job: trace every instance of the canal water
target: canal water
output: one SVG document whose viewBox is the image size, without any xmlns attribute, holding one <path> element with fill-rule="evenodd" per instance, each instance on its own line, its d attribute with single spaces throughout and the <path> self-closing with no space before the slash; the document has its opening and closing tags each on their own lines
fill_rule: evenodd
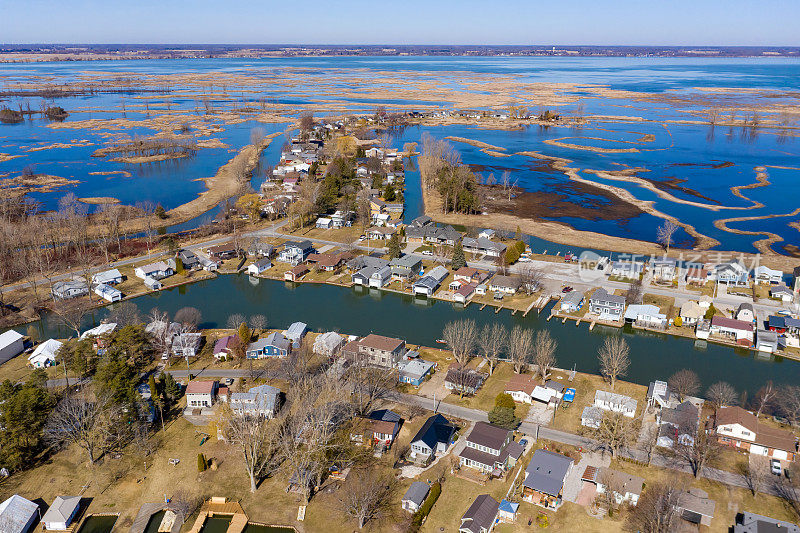
<svg viewBox="0 0 800 533">
<path fill-rule="evenodd" d="M 109 533 L 112 531 L 113 527 L 117 520 L 117 515 L 109 515 L 107 516 L 90 516 L 85 520 L 78 533 Z"/>
<path fill-rule="evenodd" d="M 396 293 L 319 284 L 294 284 L 271 280 L 257 280 L 246 275 L 222 275 L 216 278 L 149 294 L 133 300 L 144 315 L 154 308 L 173 314 L 182 307 L 196 307 L 202 311 L 201 328 L 224 327 L 230 314 L 241 313 L 248 316 L 264 314 L 270 328 L 283 328 L 295 321 L 305 321 L 313 331 L 337 331 L 342 333 L 363 335 L 374 333 L 406 339 L 408 343 L 435 346 L 447 321 L 465 318 L 474 319 L 479 326 L 492 322 L 498 322 L 510 328 L 518 324 L 533 330 L 548 329 L 558 343 L 557 366 L 592 373 L 598 373 L 597 353 L 607 335 L 623 335 L 630 345 L 632 362 L 626 379 L 644 385 L 655 379 L 665 379 L 681 368 L 691 368 L 697 373 L 705 387 L 719 380 L 727 381 L 739 390 L 754 394 L 767 379 L 779 384 L 800 382 L 800 363 L 778 357 L 762 357 L 750 351 L 661 334 L 597 326 L 590 332 L 587 325 L 576 326 L 574 322 L 546 321 L 547 310 L 540 317 L 534 312 L 523 318 L 521 313 L 512 316 L 507 309 L 496 313 L 490 306 L 480 312 L 479 305 L 462 306 L 448 302 L 428 300 Z M 69 332 L 57 326 L 50 315 L 37 324 L 43 338 L 69 336 Z M 109 314 L 109 308 L 102 308 L 87 320 L 87 328 Z"/>
</svg>

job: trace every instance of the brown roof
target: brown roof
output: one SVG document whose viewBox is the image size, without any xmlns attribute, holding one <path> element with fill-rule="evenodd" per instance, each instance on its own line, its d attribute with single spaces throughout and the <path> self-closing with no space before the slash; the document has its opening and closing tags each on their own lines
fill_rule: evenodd
<svg viewBox="0 0 800 533">
<path fill-rule="evenodd" d="M 295 276 L 299 276 L 309 272 L 309 270 L 308 265 L 304 264 L 299 264 L 293 268 L 288 272 L 292 272 Z"/>
<path fill-rule="evenodd" d="M 738 406 L 724 407 L 718 409 L 716 417 L 716 426 L 732 424 L 739 424 L 755 433 L 755 443 L 769 448 L 793 452 L 797 449 L 795 435 L 790 431 L 773 427 L 760 422 L 754 414 Z"/>
<path fill-rule="evenodd" d="M 227 243 L 219 245 L 208 248 L 208 253 L 212 254 L 216 254 L 228 252 L 235 252 L 236 248 L 233 243 Z"/>
<path fill-rule="evenodd" d="M 596 480 L 605 485 L 609 485 L 614 490 L 616 490 L 624 496 L 625 493 L 637 494 L 641 494 L 645 481 L 643 478 L 620 471 L 604 467 L 600 467 L 597 473 Z"/>
<path fill-rule="evenodd" d="M 759 423 L 756 416 L 752 413 L 738 406 L 732 406 L 730 407 L 722 407 L 717 410 L 716 417 L 716 426 L 732 424 L 738 424 L 754 432 L 756 432 Z"/>
<path fill-rule="evenodd" d="M 585 468 L 584 472 L 581 477 L 581 480 L 596 482 L 597 480 L 597 468 L 590 465 Z"/>
<path fill-rule="evenodd" d="M 748 331 L 753 332 L 753 326 L 751 323 L 721 316 L 714 316 L 710 325 L 732 329 Z"/>
<path fill-rule="evenodd" d="M 324 267 L 335 267 L 341 263 L 349 258 L 350 254 L 346 252 L 334 254 L 332 253 L 320 254 L 318 261 L 319 266 Z"/>
<path fill-rule="evenodd" d="M 456 271 L 453 275 L 459 276 L 463 276 L 471 278 L 479 274 L 480 272 L 478 269 L 466 266 L 463 266 Z"/>
<path fill-rule="evenodd" d="M 360 345 L 384 351 L 393 351 L 404 344 L 404 341 L 400 339 L 387 337 L 374 334 L 370 334 L 359 342 Z"/>
<path fill-rule="evenodd" d="M 370 419 L 368 422 L 368 426 L 373 433 L 388 434 L 393 435 L 396 427 L 396 422 L 387 421 L 381 420 L 374 420 Z"/>
<path fill-rule="evenodd" d="M 468 441 L 491 449 L 500 450 L 508 437 L 511 431 L 485 422 L 477 422 L 467 438 Z"/>
<path fill-rule="evenodd" d="M 213 394 L 214 388 L 216 381 L 199 381 L 193 380 L 188 383 L 186 390 L 186 394 Z"/>
<path fill-rule="evenodd" d="M 509 391 L 522 391 L 529 395 L 532 393 L 537 384 L 532 376 L 524 374 L 514 374 L 509 380 L 506 385 L 504 390 Z"/>
</svg>

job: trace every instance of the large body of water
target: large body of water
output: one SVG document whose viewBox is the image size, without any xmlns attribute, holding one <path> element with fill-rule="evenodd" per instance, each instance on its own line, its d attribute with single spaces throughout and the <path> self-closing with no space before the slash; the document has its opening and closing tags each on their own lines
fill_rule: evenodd
<svg viewBox="0 0 800 533">
<path fill-rule="evenodd" d="M 584 211 L 578 216 L 557 208 L 541 214 L 542 218 L 566 223 L 580 229 L 653 242 L 660 218 L 645 214 L 623 218 L 609 216 L 609 196 L 581 189 L 576 183 L 538 160 L 515 153 L 529 151 L 570 159 L 582 177 L 622 188 L 721 242 L 720 249 L 752 252 L 757 237 L 726 232 L 713 226 L 716 219 L 745 216 L 786 215 L 797 207 L 800 143 L 790 127 L 797 126 L 797 116 L 784 113 L 787 130 L 729 128 L 695 124 L 665 124 L 666 120 L 702 119 L 695 114 L 713 105 L 734 105 L 740 118 L 750 110 L 797 105 L 800 86 L 800 60 L 779 58 L 698 59 L 624 58 L 331 57 L 320 58 L 106 61 L 23 64 L 0 64 L 0 89 L 13 89 L 14 83 L 34 80 L 63 83 L 88 79 L 91 72 L 123 77 L 194 74 L 227 76 L 242 75 L 259 81 L 240 93 L 228 86 L 226 96 L 216 93 L 204 99 L 221 110 L 258 100 L 297 107 L 331 101 L 355 111 L 370 111 L 380 104 L 451 105 L 427 100 L 353 98 L 352 93 L 364 92 L 364 80 L 411 72 L 419 79 L 464 92 L 481 92 L 465 82 L 472 75 L 510 75 L 523 82 L 571 83 L 585 86 L 566 90 L 569 94 L 585 96 L 580 101 L 587 115 L 633 117 L 636 121 L 594 120 L 584 128 L 530 127 L 511 132 L 459 126 L 406 129 L 395 142 L 418 141 L 424 131 L 438 137 L 457 136 L 479 140 L 504 148 L 509 157 L 494 157 L 466 144 L 455 143 L 464 160 L 482 174 L 500 176 L 506 169 L 528 192 L 554 194 Z M 221 130 L 207 136 L 224 142 L 229 148 L 204 148 L 191 158 L 141 165 L 119 164 L 89 156 L 106 142 L 156 133 L 146 121 L 165 112 L 196 111 L 204 105 L 197 87 L 190 89 L 173 83 L 167 95 L 97 94 L 53 100 L 72 113 L 65 122 L 94 119 L 128 118 L 135 125 L 127 128 L 53 129 L 48 120 L 35 118 L 20 124 L 0 124 L 0 153 L 23 156 L 0 164 L 0 175 L 14 176 L 30 165 L 37 172 L 79 180 L 79 184 L 30 195 L 51 210 L 67 191 L 82 197 L 114 197 L 127 204 L 148 199 L 170 209 L 195 197 L 205 186 L 197 179 L 210 176 L 249 140 L 252 129 L 260 128 L 267 134 L 285 129 L 286 124 L 265 124 L 249 119 L 235 124 L 212 118 L 208 124 Z M 643 168 L 639 175 L 681 200 L 728 208 L 716 211 L 665 199 L 635 184 L 600 179 L 584 170 L 617 170 Z M 785 216 L 730 224 L 732 228 L 774 232 L 786 239 L 773 248 L 785 253 L 784 245 L 800 246 L 800 233 L 788 224 L 798 218 Z M 729 187 L 754 183 L 757 167 L 766 167 L 770 186 L 742 191 L 762 208 L 742 210 L 752 203 L 732 194 Z M 564 137 L 567 144 L 608 148 L 637 148 L 636 152 L 602 153 L 545 143 Z M 90 141 L 92 145 L 28 152 L 33 147 L 77 141 Z M 279 136 L 262 159 L 267 165 L 276 163 L 283 140 Z M 290 89 L 269 79 L 291 68 L 296 81 Z M 629 92 L 600 98 L 587 87 L 596 85 Z M 410 212 L 418 211 L 418 192 L 410 192 Z M 576 102 L 556 108 L 566 115 L 576 112 Z M 732 88 L 739 90 L 716 95 L 699 89 Z M 0 104 L 15 107 L 28 101 L 13 97 Z M 90 174 L 124 169 L 133 176 Z M 208 219 L 202 217 L 176 229 L 187 229 Z M 677 241 L 688 244 L 688 236 L 681 231 Z M 31 107 L 37 110 L 41 99 L 30 98 Z M 417 186 L 411 173 L 408 188 Z"/>
<path fill-rule="evenodd" d="M 507 309 L 495 314 L 492 309 L 479 310 L 478 304 L 468 306 L 412 297 L 391 292 L 313 284 L 293 284 L 270 280 L 256 280 L 244 275 L 224 275 L 217 278 L 154 293 L 133 300 L 144 315 L 154 308 L 173 314 L 182 307 L 193 306 L 202 311 L 201 328 L 224 327 L 230 314 L 241 313 L 247 316 L 262 314 L 267 317 L 269 327 L 284 328 L 294 321 L 305 321 L 313 331 L 336 331 L 347 334 L 365 335 L 374 333 L 406 339 L 408 343 L 435 346 L 447 321 L 465 318 L 474 319 L 479 326 L 491 322 L 498 322 L 510 328 L 517 324 L 533 330 L 548 329 L 558 342 L 557 366 L 592 373 L 598 373 L 597 353 L 607 335 L 623 335 L 630 345 L 632 361 L 627 380 L 647 385 L 653 379 L 665 379 L 682 367 L 696 370 L 705 387 L 719 380 L 729 381 L 738 390 L 746 390 L 753 395 L 768 379 L 778 383 L 797 383 L 800 378 L 800 363 L 782 358 L 757 355 L 751 351 L 654 333 L 597 326 L 590 332 L 586 324 L 576 327 L 574 322 L 546 321 L 547 311 L 540 317 L 534 312 L 523 318 L 521 313 L 512 316 Z M 69 332 L 58 326 L 51 316 L 38 323 L 43 338 L 68 336 Z M 87 329 L 108 314 L 108 308 L 102 308 L 86 320 Z"/>
</svg>

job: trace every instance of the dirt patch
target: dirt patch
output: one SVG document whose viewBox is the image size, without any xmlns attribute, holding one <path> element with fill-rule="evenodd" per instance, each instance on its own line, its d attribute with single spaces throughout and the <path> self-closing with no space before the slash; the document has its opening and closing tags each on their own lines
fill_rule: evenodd
<svg viewBox="0 0 800 533">
<path fill-rule="evenodd" d="M 116 204 L 120 203 L 120 200 L 112 197 L 89 197 L 85 198 L 79 198 L 78 201 L 86 204 L 95 205 L 112 204 Z"/>
<path fill-rule="evenodd" d="M 448 136 L 444 138 L 450 140 L 457 142 L 465 143 L 478 148 L 490 150 L 495 152 L 499 152 L 507 150 L 505 148 L 492 145 L 478 140 L 461 137 L 453 136 Z"/>
<path fill-rule="evenodd" d="M 90 172 L 87 174 L 91 175 L 106 176 L 110 176 L 119 175 L 123 177 L 132 177 L 132 174 L 130 172 L 122 170 L 116 170 L 114 171 L 100 171 Z"/>
<path fill-rule="evenodd" d="M 569 149 L 589 151 L 599 153 L 605 153 L 609 154 L 620 153 L 636 153 L 640 151 L 639 149 L 634 147 L 624 148 L 606 148 L 584 145 L 563 142 L 564 139 L 581 139 L 574 137 L 564 137 L 556 139 L 547 139 L 543 140 L 544 143 L 550 145 Z M 594 140 L 611 141 L 608 139 L 604 139 L 592 137 L 583 137 L 581 138 Z M 625 141 L 612 141 L 615 142 L 627 142 Z"/>
</svg>

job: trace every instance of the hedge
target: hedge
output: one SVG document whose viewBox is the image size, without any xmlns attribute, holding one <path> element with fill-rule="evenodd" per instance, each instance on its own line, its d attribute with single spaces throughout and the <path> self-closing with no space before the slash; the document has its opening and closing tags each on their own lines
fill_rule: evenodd
<svg viewBox="0 0 800 533">
<path fill-rule="evenodd" d="M 421 526 L 423 521 L 428 515 L 441 494 L 441 485 L 439 482 L 432 484 L 428 495 L 423 504 L 413 516 L 410 531 L 416 533 Z"/>
</svg>

